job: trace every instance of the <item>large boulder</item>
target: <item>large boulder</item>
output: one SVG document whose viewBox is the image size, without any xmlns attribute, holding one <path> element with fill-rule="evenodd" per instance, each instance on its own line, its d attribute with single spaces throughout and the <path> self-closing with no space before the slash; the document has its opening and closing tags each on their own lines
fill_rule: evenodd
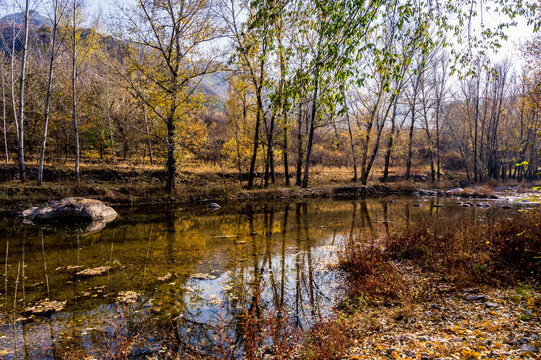
<svg viewBox="0 0 541 360">
<path fill-rule="evenodd" d="M 65 221 L 80 221 L 91 222 L 98 221 L 107 222 L 113 220 L 117 215 L 117 211 L 98 200 L 76 197 L 63 199 L 51 201 L 41 207 L 35 207 L 24 210 L 21 214 L 22 218 L 36 222 Z"/>
</svg>

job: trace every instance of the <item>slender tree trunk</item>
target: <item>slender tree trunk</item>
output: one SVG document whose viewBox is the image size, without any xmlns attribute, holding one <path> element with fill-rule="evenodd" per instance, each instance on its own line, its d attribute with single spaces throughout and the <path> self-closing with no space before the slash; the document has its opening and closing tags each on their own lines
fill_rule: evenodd
<svg viewBox="0 0 541 360">
<path fill-rule="evenodd" d="M 480 75 L 478 75 L 476 83 L 476 94 L 475 101 L 476 105 L 474 123 L 474 171 L 473 169 L 474 182 L 478 182 L 478 151 L 477 147 L 478 143 L 478 129 L 479 107 L 479 95 L 480 79 Z"/>
<path fill-rule="evenodd" d="M 76 60 L 77 60 L 76 52 L 77 48 L 76 45 L 77 41 L 76 34 L 77 36 L 76 21 L 76 0 L 73 3 L 73 34 L 72 32 L 73 40 L 72 49 L 73 53 L 72 62 L 72 113 L 74 130 L 75 150 L 75 171 L 76 183 L 79 184 L 80 182 L 79 164 L 80 160 L 79 135 L 78 131 L 77 112 L 76 84 L 77 74 Z"/>
<path fill-rule="evenodd" d="M 116 159 L 115 146 L 112 128 L 110 113 L 109 89 L 108 83 L 108 79 L 106 79 L 106 99 L 107 117 L 109 130 L 111 145 L 113 160 L 113 164 L 117 165 L 116 164 Z M 147 128 L 147 134 L 148 132 L 148 124 L 146 120 L 146 111 L 144 110 L 145 123 Z M 150 156 L 151 160 L 152 158 L 151 150 L 149 147 Z M 151 161 L 152 164 L 152 159 Z"/>
<path fill-rule="evenodd" d="M 248 190 L 253 188 L 255 172 L 255 165 L 257 157 L 257 151 L 259 144 L 259 135 L 261 123 L 261 117 L 263 109 L 262 108 L 261 89 L 258 87 L 256 92 L 257 102 L 256 125 L 254 137 L 254 144 L 252 156 L 250 166 L 248 184 Z"/>
<path fill-rule="evenodd" d="M 312 101 L 312 108 L 310 124 L 309 133 L 305 163 L 305 168 L 303 176 L 302 188 L 308 188 L 309 170 L 311 158 L 311 153 L 313 141 L 314 132 L 316 125 L 316 116 L 317 104 L 319 85 L 319 66 L 316 67 L 315 76 L 314 93 Z"/>
<path fill-rule="evenodd" d="M 355 146 L 354 142 L 352 129 L 351 124 L 349 117 L 349 112 L 347 109 L 347 105 L 346 108 L 346 120 L 348 128 L 349 136 L 350 140 L 350 144 L 352 152 L 352 156 L 353 164 L 354 171 L 353 182 L 356 182 L 358 178 L 357 168 L 356 159 Z M 345 98 L 345 93 L 344 96 Z"/>
<path fill-rule="evenodd" d="M 439 182 L 441 178 L 440 157 L 440 133 L 439 122 L 440 104 L 440 100 L 438 100 L 436 112 L 436 141 L 437 161 L 437 181 Z"/>
<path fill-rule="evenodd" d="M 287 112 L 284 108 L 283 115 L 283 139 L 284 143 L 283 148 L 283 155 L 284 169 L 285 181 L 285 185 L 288 186 L 290 185 L 289 174 L 288 152 L 288 119 Z"/>
<path fill-rule="evenodd" d="M 43 170 L 47 136 L 50 105 L 51 90 L 52 84 L 52 79 L 53 75 L 56 46 L 56 40 L 58 20 L 57 18 L 58 8 L 58 0 L 55 0 L 54 5 L 53 33 L 52 46 L 49 64 L 49 70 L 46 94 L 45 102 L 44 117 L 44 122 L 41 145 L 39 162 L 37 183 L 40 187 L 43 181 Z"/>
<path fill-rule="evenodd" d="M 273 145 L 274 140 L 273 136 L 274 132 L 275 116 L 275 112 L 271 115 L 270 124 L 267 128 L 267 161 L 265 171 L 265 187 L 269 186 L 268 185 L 269 175 L 271 176 L 271 183 L 275 183 L 274 159 L 274 143 Z M 270 174 L 269 172 L 270 169 Z"/>
<path fill-rule="evenodd" d="M 10 58 L 10 70 L 11 84 L 10 88 L 11 92 L 11 97 L 13 114 L 16 131 L 17 142 L 19 142 L 19 123 L 17 114 L 18 112 L 16 104 L 15 85 L 15 42 L 18 36 L 15 31 L 15 23 L 12 19 L 12 40 Z M 13 2 L 13 13 L 16 13 L 15 6 L 15 2 Z"/>
<path fill-rule="evenodd" d="M 175 189 L 176 160 L 175 157 L 175 126 L 173 116 L 172 114 L 167 120 L 167 179 L 166 190 L 169 194 L 173 194 Z"/>
<path fill-rule="evenodd" d="M 4 144 L 5 156 L 6 164 L 9 163 L 9 155 L 7 139 L 6 115 L 6 104 L 5 87 L 5 83 L 4 72 L 2 68 L 1 78 L 2 84 L 2 98 L 3 120 L 3 132 Z"/>
<path fill-rule="evenodd" d="M 147 138 L 148 151 L 149 153 L 150 164 L 153 165 L 154 162 L 152 150 L 152 144 L 150 132 L 149 128 L 148 119 L 146 108 L 146 104 L 143 101 L 143 113 Z M 110 127 L 111 136 L 112 138 L 112 132 Z M 111 128 L 111 124 L 110 122 L 110 126 Z M 113 148 L 114 150 L 114 145 Z"/>
<path fill-rule="evenodd" d="M 389 139 L 387 143 L 387 148 L 384 159 L 384 167 L 383 182 L 387 182 L 388 178 L 390 160 L 393 147 L 394 143 L 394 134 L 396 126 L 396 114 L 398 102 L 397 99 L 393 105 L 393 110 L 391 120 L 391 127 Z"/>
<path fill-rule="evenodd" d="M 411 170 L 413 150 L 413 138 L 415 122 L 415 106 L 417 95 L 417 86 L 416 84 L 414 91 L 411 108 L 411 122 L 409 131 L 408 144 L 408 151 L 406 167 L 405 179 L 409 179 Z"/>
<path fill-rule="evenodd" d="M 297 131 L 298 129 L 297 138 L 297 155 L 296 178 L 296 185 L 299 186 L 302 184 L 302 173 L 303 153 L 303 149 L 302 116 L 302 104 L 299 99 L 299 113 L 297 121 Z"/>
<path fill-rule="evenodd" d="M 24 156 L 24 104 L 26 72 L 26 63 L 28 48 L 28 37 L 29 15 L 29 0 L 26 0 L 24 23 L 24 33 L 21 66 L 20 78 L 19 101 L 19 125 L 18 129 L 19 133 L 18 150 L 18 159 L 21 181 L 26 181 L 26 172 Z"/>
</svg>

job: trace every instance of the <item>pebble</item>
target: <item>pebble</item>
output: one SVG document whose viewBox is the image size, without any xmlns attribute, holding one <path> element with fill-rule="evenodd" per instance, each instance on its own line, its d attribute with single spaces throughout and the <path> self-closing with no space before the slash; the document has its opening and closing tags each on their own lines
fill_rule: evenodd
<svg viewBox="0 0 541 360">
<path fill-rule="evenodd" d="M 485 302 L 485 306 L 488 308 L 494 308 L 498 307 L 498 304 L 490 302 L 486 301 L 488 302 Z"/>
<path fill-rule="evenodd" d="M 406 356 L 413 358 L 415 358 L 415 354 L 414 352 L 410 350 L 406 350 L 405 352 Z"/>
<path fill-rule="evenodd" d="M 484 300 L 486 296 L 484 295 L 467 295 L 465 300 L 472 301 Z"/>
<path fill-rule="evenodd" d="M 524 352 L 526 352 L 537 353 L 537 348 L 534 346 L 527 344 L 523 344 L 520 349 L 519 351 Z"/>
</svg>

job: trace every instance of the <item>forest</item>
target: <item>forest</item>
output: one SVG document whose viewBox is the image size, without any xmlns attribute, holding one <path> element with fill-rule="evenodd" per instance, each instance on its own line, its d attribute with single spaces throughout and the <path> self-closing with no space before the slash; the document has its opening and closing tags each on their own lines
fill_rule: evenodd
<svg viewBox="0 0 541 360">
<path fill-rule="evenodd" d="M 231 173 L 249 189 L 276 183 L 309 187 L 311 167 L 318 165 L 347 170 L 353 182 L 393 181 L 417 177 L 434 182 L 451 177 L 473 183 L 495 180 L 533 181 L 538 178 L 541 89 L 541 36 L 535 35 L 517 46 L 520 58 L 495 56 L 519 18 L 536 30 L 539 26 L 539 2 L 524 3 L 519 7 L 504 1 L 494 1 L 490 10 L 488 4 L 420 1 L 317 1 L 255 0 L 250 2 L 229 0 L 126 1 L 96 15 L 80 0 L 25 1 L 4 1 L 1 21 L 2 151 L 6 163 L 18 164 L 18 180 L 27 181 L 26 163 L 38 164 L 38 184 L 44 183 L 43 168 L 65 165 L 73 169 L 78 184 L 80 164 L 124 164 L 166 168 L 166 191 L 174 192 L 178 170 L 185 164 L 219 164 L 222 173 Z M 484 19 L 498 13 L 496 24 Z"/>
</svg>

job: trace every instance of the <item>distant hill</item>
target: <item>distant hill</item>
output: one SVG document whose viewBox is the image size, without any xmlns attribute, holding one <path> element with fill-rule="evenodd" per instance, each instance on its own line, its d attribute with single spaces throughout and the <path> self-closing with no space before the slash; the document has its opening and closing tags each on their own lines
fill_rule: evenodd
<svg viewBox="0 0 541 360">
<path fill-rule="evenodd" d="M 199 86 L 200 90 L 207 96 L 215 97 L 217 101 L 216 107 L 221 108 L 228 99 L 228 83 L 227 74 L 224 72 L 216 72 L 205 76 L 201 82 Z"/>
<path fill-rule="evenodd" d="M 33 27 L 41 27 L 45 26 L 48 27 L 52 27 L 52 20 L 49 18 L 40 14 L 39 12 L 32 10 L 29 13 L 30 22 L 29 25 Z M 24 15 L 21 11 L 21 13 L 10 14 L 5 16 L 0 19 L 0 25 L 4 26 L 8 23 L 10 25 L 14 23 L 23 27 L 24 23 Z"/>
<path fill-rule="evenodd" d="M 22 12 L 4 16 L 0 20 L 0 51 L 9 55 L 13 38 L 15 35 L 15 51 L 16 53 L 22 50 L 22 31 L 24 23 L 24 15 Z M 227 74 L 223 72 L 211 73 L 203 79 L 199 85 L 199 89 L 206 95 L 216 98 L 215 108 L 222 108 L 228 97 L 228 89 Z M 29 42 L 30 46 L 42 47 L 43 44 L 50 44 L 52 41 L 51 31 L 52 25 L 52 20 L 36 11 L 31 11 L 30 18 L 30 23 Z M 116 46 L 117 40 L 109 36 L 104 36 L 100 39 L 107 44 L 108 51 L 114 52 L 118 47 Z"/>
</svg>

